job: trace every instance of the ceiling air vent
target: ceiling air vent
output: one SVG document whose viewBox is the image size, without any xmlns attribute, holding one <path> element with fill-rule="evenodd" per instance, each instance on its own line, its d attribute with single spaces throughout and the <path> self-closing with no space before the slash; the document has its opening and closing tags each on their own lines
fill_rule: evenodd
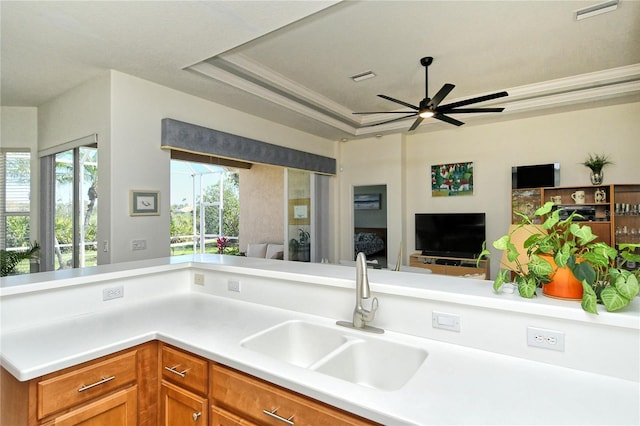
<svg viewBox="0 0 640 426">
<path fill-rule="evenodd" d="M 580 9 L 575 12 L 575 19 L 580 20 L 595 16 L 604 13 L 613 11 L 617 9 L 620 0 L 611 0 L 598 4 Z"/>
<path fill-rule="evenodd" d="M 371 71 L 368 71 L 354 75 L 350 77 L 354 82 L 359 82 L 367 79 L 374 78 L 376 75 Z"/>
</svg>

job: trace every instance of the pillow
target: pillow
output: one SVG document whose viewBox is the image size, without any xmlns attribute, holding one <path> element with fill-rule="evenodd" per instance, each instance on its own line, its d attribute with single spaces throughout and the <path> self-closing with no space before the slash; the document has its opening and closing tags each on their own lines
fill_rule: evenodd
<svg viewBox="0 0 640 426">
<path fill-rule="evenodd" d="M 247 245 L 246 257 L 254 257 L 265 258 L 266 253 L 267 249 L 267 244 L 265 243 L 255 243 L 251 244 L 251 243 Z"/>
<path fill-rule="evenodd" d="M 283 260 L 284 246 L 283 244 L 274 244 L 270 243 L 267 245 L 265 257 L 268 259 L 276 259 Z"/>
</svg>

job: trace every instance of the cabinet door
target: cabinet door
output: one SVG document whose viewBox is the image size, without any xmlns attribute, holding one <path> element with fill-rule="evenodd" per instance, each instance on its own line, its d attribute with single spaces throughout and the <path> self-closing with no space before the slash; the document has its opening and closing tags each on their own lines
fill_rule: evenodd
<svg viewBox="0 0 640 426">
<path fill-rule="evenodd" d="M 195 394 L 163 380 L 161 385 L 160 396 L 161 400 L 160 405 L 160 420 L 159 424 L 163 426 L 205 426 L 208 424 L 207 419 L 207 400 Z"/>
<path fill-rule="evenodd" d="M 97 400 L 58 417 L 45 425 L 50 426 L 109 426 L 113 425 L 124 426 L 135 426 L 137 423 L 137 386 L 133 386 Z"/>
</svg>

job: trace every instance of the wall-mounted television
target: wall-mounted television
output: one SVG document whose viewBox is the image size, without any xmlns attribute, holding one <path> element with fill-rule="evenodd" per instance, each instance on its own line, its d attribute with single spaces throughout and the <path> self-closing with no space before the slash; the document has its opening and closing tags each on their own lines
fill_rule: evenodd
<svg viewBox="0 0 640 426">
<path fill-rule="evenodd" d="M 477 258 L 482 250 L 482 245 L 486 238 L 486 222 L 485 213 L 415 213 L 415 248 L 427 256 L 436 256 L 466 258 Z"/>
<path fill-rule="evenodd" d="M 544 187 L 552 187 L 560 185 L 560 163 L 552 163 L 548 164 L 531 165 L 517 166 L 512 166 L 512 189 L 518 189 Z"/>
</svg>

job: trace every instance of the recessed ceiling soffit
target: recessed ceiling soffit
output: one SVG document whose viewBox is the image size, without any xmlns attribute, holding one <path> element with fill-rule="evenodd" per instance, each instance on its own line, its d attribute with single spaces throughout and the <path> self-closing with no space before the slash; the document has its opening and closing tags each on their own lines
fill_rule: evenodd
<svg viewBox="0 0 640 426">
<path fill-rule="evenodd" d="M 378 114 L 363 116 L 352 115 L 354 111 L 281 75 L 241 54 L 236 53 L 217 56 L 185 68 L 187 70 L 228 85 L 355 136 L 364 136 L 381 132 L 407 129 L 407 122 L 397 122 L 371 127 L 372 124 L 388 119 L 388 115 Z M 483 103 L 482 106 L 499 105 L 505 108 L 501 115 L 536 111 L 576 104 L 606 100 L 640 94 L 640 64 L 633 65 L 511 88 L 501 88 L 509 93 L 508 97 Z M 467 122 L 473 122 L 473 116 L 469 114 L 459 114 Z M 453 98 L 446 101 L 453 103 L 462 100 Z M 470 97 L 485 95 L 479 93 Z"/>
</svg>

